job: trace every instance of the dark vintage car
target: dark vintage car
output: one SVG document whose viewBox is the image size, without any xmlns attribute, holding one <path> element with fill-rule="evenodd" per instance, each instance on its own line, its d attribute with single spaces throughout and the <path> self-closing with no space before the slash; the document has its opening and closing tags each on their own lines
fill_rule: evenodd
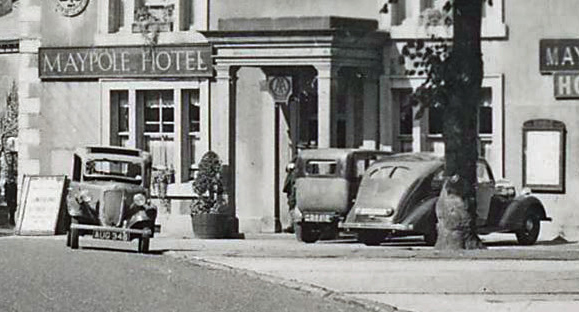
<svg viewBox="0 0 579 312">
<path fill-rule="evenodd" d="M 314 149 L 301 151 L 296 161 L 296 200 L 297 204 L 296 211 L 296 235 L 299 240 L 308 243 L 312 243 L 318 240 L 323 233 L 330 233 L 330 236 L 337 233 L 339 222 L 343 220 L 352 206 L 357 193 L 361 177 L 365 170 L 376 160 L 389 156 L 390 152 L 372 150 L 352 149 L 325 148 L 323 149 Z"/>
<path fill-rule="evenodd" d="M 128 241 L 138 238 L 138 251 L 142 253 L 148 253 L 150 238 L 154 235 L 157 210 L 155 206 L 151 205 L 149 198 L 149 189 L 151 174 L 151 157 L 149 153 L 140 150 L 119 147 L 99 146 L 91 146 L 78 149 L 73 156 L 73 167 L 71 181 L 67 196 L 67 210 L 70 217 L 70 228 L 67 239 L 67 245 L 76 250 L 79 246 L 79 235 L 91 235 L 97 239 Z"/>
<path fill-rule="evenodd" d="M 341 227 L 358 234 L 358 240 L 368 245 L 378 245 L 388 236 L 423 235 L 427 245 L 434 245 L 437 238 L 435 205 L 444 182 L 444 158 L 426 153 L 415 154 L 399 154 L 375 163 L 366 172 L 361 183 L 356 202 Z M 495 182 L 491 169 L 485 160 L 480 159 L 477 164 L 477 233 L 488 234 L 492 232 L 515 233 L 520 245 L 530 245 L 536 242 L 540 229 L 540 220 L 550 221 L 540 200 L 526 192 L 517 196 L 514 187 L 507 181 Z"/>
</svg>

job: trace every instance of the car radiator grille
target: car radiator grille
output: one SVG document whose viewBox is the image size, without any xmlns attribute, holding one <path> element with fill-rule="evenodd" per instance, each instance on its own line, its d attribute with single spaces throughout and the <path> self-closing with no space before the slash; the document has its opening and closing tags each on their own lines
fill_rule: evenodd
<svg viewBox="0 0 579 312">
<path fill-rule="evenodd" d="M 121 206 L 124 199 L 122 191 L 108 191 L 104 193 L 104 204 L 101 209 L 101 222 L 105 225 L 111 226 L 112 225 L 118 225 L 120 221 L 120 217 L 123 212 L 124 208 Z"/>
</svg>

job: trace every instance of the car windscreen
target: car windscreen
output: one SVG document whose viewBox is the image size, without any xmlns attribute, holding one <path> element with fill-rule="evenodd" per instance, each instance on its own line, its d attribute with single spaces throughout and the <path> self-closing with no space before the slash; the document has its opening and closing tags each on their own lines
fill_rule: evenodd
<svg viewBox="0 0 579 312">
<path fill-rule="evenodd" d="M 305 169 L 306 175 L 311 176 L 333 176 L 337 174 L 337 170 L 338 168 L 336 160 L 310 160 L 306 162 Z"/>
<path fill-rule="evenodd" d="M 142 177 L 141 166 L 139 163 L 135 163 L 124 161 L 101 159 L 95 159 L 86 162 L 85 169 L 85 179 L 119 179 L 132 181 L 140 183 Z"/>
</svg>

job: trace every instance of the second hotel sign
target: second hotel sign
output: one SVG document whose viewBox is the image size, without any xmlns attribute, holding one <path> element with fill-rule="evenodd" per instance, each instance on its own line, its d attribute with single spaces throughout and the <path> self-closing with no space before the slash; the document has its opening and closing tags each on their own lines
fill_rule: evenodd
<svg viewBox="0 0 579 312">
<path fill-rule="evenodd" d="M 39 75 L 41 79 L 71 79 L 78 78 L 82 79 L 99 78 L 178 77 L 208 77 L 212 76 L 211 50 L 209 45 L 197 45 L 193 46 L 156 46 L 151 48 L 139 46 L 121 47 L 91 47 L 69 48 L 39 48 Z"/>
</svg>

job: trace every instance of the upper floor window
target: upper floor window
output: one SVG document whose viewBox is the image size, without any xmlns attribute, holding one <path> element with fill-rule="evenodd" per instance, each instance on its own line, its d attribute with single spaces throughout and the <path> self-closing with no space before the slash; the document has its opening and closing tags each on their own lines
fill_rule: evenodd
<svg viewBox="0 0 579 312">
<path fill-rule="evenodd" d="M 381 16 L 381 27 L 386 28 L 392 28 L 392 35 L 394 38 L 399 37 L 416 36 L 426 31 L 426 37 L 439 32 L 429 33 L 428 28 L 447 25 L 452 21 L 452 13 L 443 11 L 444 4 L 449 0 L 399 0 L 395 3 L 389 4 L 388 12 Z M 501 36 L 506 35 L 503 23 L 503 0 L 495 0 L 490 7 L 487 1 L 481 1 L 482 9 L 482 36 Z M 442 35 L 446 36 L 449 34 L 443 31 Z"/>
<path fill-rule="evenodd" d="M 155 32 L 164 32 L 183 31 L 195 29 L 195 4 L 196 0 L 104 0 L 108 7 L 108 33 L 115 33 L 119 32 L 132 33 Z"/>
</svg>

